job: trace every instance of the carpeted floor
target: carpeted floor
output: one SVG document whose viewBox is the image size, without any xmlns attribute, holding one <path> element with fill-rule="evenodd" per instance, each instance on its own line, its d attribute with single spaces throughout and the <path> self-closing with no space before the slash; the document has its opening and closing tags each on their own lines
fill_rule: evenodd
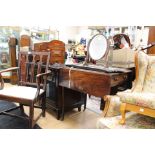
<svg viewBox="0 0 155 155">
<path fill-rule="evenodd" d="M 28 122 L 27 120 L 15 117 L 13 117 L 6 115 L 0 115 L 0 129 L 28 129 Z M 1 101 L 0 99 L 0 112 L 4 110 L 9 108 L 17 106 L 13 103 L 12 103 L 5 101 Z M 20 109 L 18 109 L 13 111 L 12 112 L 12 113 L 20 115 Z M 36 126 L 35 124 L 34 129 L 40 129 L 40 128 L 37 124 Z"/>
<path fill-rule="evenodd" d="M 120 125 L 119 122 L 120 118 L 121 120 L 121 116 L 110 117 L 100 118 L 97 122 L 97 128 L 119 129 L 155 129 L 155 118 L 139 114 L 131 112 L 128 112 L 126 115 L 126 124 L 124 125 Z"/>
</svg>

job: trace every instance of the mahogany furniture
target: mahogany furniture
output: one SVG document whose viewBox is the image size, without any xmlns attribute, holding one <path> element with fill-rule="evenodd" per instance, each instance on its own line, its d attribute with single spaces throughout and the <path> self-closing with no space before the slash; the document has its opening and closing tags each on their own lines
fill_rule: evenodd
<svg viewBox="0 0 155 155">
<path fill-rule="evenodd" d="M 65 43 L 61 42 L 63 41 L 57 40 L 53 40 L 49 42 L 48 45 L 48 49 L 50 50 L 51 54 L 50 63 L 52 64 L 57 63 L 64 64 L 65 60 Z"/>
<path fill-rule="evenodd" d="M 26 35 L 21 35 L 19 42 L 20 49 L 22 47 L 26 47 L 30 48 L 31 44 L 31 40 L 30 36 Z"/>
<path fill-rule="evenodd" d="M 62 121 L 64 118 L 64 114 L 65 104 L 64 100 L 65 98 L 64 93 L 64 89 L 66 88 L 81 92 L 87 94 L 92 95 L 97 97 L 101 97 L 103 99 L 105 95 L 111 94 L 115 94 L 117 92 L 118 88 L 118 86 L 122 85 L 123 83 L 127 84 L 127 88 L 131 86 L 131 82 L 129 74 L 131 73 L 131 71 L 126 69 L 123 69 L 122 72 L 117 72 L 109 73 L 105 71 L 96 70 L 88 70 L 88 68 L 83 68 L 67 67 L 63 67 L 65 68 L 61 69 L 60 76 L 60 81 L 59 86 L 61 86 L 62 90 Z M 106 113 L 108 107 L 105 104 L 104 113 Z M 86 104 L 85 107 L 86 109 Z"/>
<path fill-rule="evenodd" d="M 153 42 L 155 42 L 155 26 L 150 26 L 149 29 L 148 44 L 149 44 Z M 151 48 L 149 48 L 147 49 L 147 53 L 150 54 L 155 54 L 155 46 Z"/>
<path fill-rule="evenodd" d="M 35 124 L 35 122 L 39 119 L 41 115 L 45 118 L 46 98 L 46 91 L 47 75 L 51 74 L 48 70 L 50 56 L 50 52 L 19 52 L 18 61 L 18 67 L 14 67 L 1 71 L 0 72 L 1 85 L 0 96 L 0 100 L 3 100 L 20 103 L 18 104 L 20 105 L 14 108 L 5 110 L 0 112 L 0 116 L 2 114 L 14 116 L 28 119 L 29 123 L 29 127 L 32 128 Z M 17 85 L 6 88 L 4 86 L 4 82 L 1 73 L 11 71 L 15 71 L 13 70 L 18 70 L 18 76 L 19 80 L 18 83 L 18 87 Z M 24 107 L 22 106 L 28 106 L 29 108 L 29 116 L 25 117 L 21 116 L 17 116 L 14 114 L 9 112 L 18 108 L 22 109 L 21 110 L 21 113 L 24 113 Z M 41 113 L 34 120 L 34 110 L 35 108 L 39 108 L 41 109 Z M 43 63 L 43 57 L 46 57 L 47 61 Z"/>
<path fill-rule="evenodd" d="M 17 39 L 13 37 L 12 36 L 9 40 L 8 45 L 9 43 L 9 52 L 10 56 L 11 60 L 10 58 L 11 62 L 10 60 L 10 66 L 12 67 L 16 67 L 17 66 L 16 57 L 16 51 Z M 12 84 L 16 84 L 17 82 L 17 72 L 16 71 L 12 71 L 11 78 L 11 82 Z"/>
<path fill-rule="evenodd" d="M 15 67 L 17 66 L 16 61 L 16 51 L 17 39 L 14 37 L 10 37 L 8 41 L 8 52 L 4 51 L 3 53 L 3 49 L 0 53 L 0 59 L 1 67 L 0 65 L 1 70 L 11 67 Z M 14 84 L 18 81 L 17 80 L 16 71 L 15 72 L 3 74 L 3 78 L 6 79 L 12 80 L 11 81 L 11 83 Z"/>
<path fill-rule="evenodd" d="M 48 110 L 52 109 L 52 110 L 56 111 L 56 116 L 59 121 L 62 111 L 62 90 L 60 86 L 59 87 L 60 80 L 58 79 L 60 79 L 62 75 L 60 75 L 61 70 L 66 66 L 62 64 L 54 64 L 49 66 L 49 70 L 51 71 L 51 75 L 48 79 L 47 92 L 47 99 L 46 97 L 47 108 Z M 78 108 L 79 112 L 81 110 L 81 106 L 86 103 L 85 98 L 86 100 L 86 96 L 82 93 L 71 89 L 65 88 L 64 89 L 64 93 L 65 97 L 64 101 L 65 105 L 65 111 L 66 111 L 70 110 L 74 108 Z"/>
<path fill-rule="evenodd" d="M 40 52 L 45 51 L 50 51 L 51 55 L 50 60 L 50 64 L 58 63 L 60 64 L 64 64 L 65 60 L 65 43 L 59 40 L 53 40 L 49 42 L 35 43 L 34 46 L 34 51 Z"/>
</svg>

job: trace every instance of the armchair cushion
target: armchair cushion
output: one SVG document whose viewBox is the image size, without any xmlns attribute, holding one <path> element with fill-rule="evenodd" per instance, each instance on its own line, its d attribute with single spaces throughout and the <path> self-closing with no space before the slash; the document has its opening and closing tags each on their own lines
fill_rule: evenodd
<svg viewBox="0 0 155 155">
<path fill-rule="evenodd" d="M 136 67 L 138 67 L 135 69 L 139 71 L 135 73 L 139 75 L 136 75 L 136 79 L 137 77 L 135 84 L 134 88 L 133 88 L 135 92 L 141 92 L 143 88 L 143 85 L 147 69 L 148 61 L 148 56 L 143 52 L 139 52 L 141 53 L 138 53 L 137 63 Z"/>
<path fill-rule="evenodd" d="M 8 96 L 17 98 L 21 98 L 22 96 L 22 99 L 31 100 L 33 101 L 35 99 L 36 91 L 37 93 L 37 88 L 30 87 L 24 86 L 14 86 L 6 88 L 5 88 L 1 90 L 0 91 L 0 96 Z M 40 93 L 41 95 L 44 91 L 43 89 L 40 89 Z"/>
<path fill-rule="evenodd" d="M 148 65 L 145 78 L 143 86 L 143 92 L 148 92 L 155 93 L 155 56 L 148 56 Z"/>
<path fill-rule="evenodd" d="M 116 94 L 122 99 L 120 100 L 124 103 L 134 104 L 140 106 L 149 108 L 154 109 L 155 109 L 155 95 L 154 93 L 144 92 L 131 92 L 133 93 L 125 92 L 120 92 Z"/>
</svg>

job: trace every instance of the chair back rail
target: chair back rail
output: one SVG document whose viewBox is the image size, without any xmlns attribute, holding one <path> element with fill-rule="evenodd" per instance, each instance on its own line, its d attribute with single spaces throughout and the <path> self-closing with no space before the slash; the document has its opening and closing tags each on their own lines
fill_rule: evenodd
<svg viewBox="0 0 155 155">
<path fill-rule="evenodd" d="M 42 73 L 47 72 L 49 64 L 50 54 L 50 52 L 19 52 L 19 57 L 18 66 L 20 67 L 18 75 L 19 79 L 19 85 L 23 85 L 36 86 L 36 75 Z M 41 87 L 45 87 L 43 86 L 46 85 L 46 80 L 48 79 L 42 79 L 41 82 Z"/>
</svg>

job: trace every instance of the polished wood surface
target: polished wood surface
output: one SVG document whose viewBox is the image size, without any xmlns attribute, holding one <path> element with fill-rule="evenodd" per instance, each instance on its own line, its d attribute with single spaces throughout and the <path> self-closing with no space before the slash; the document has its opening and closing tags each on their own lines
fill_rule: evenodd
<svg viewBox="0 0 155 155">
<path fill-rule="evenodd" d="M 60 78 L 60 84 L 58 85 L 66 87 L 70 89 L 77 90 L 84 93 L 89 93 L 87 94 L 93 95 L 99 97 L 103 96 L 103 94 L 110 93 L 110 77 L 109 75 L 104 73 L 96 72 L 91 71 L 91 72 L 86 70 L 78 69 L 66 67 L 65 69 L 64 67 L 62 71 L 61 69 Z"/>
<path fill-rule="evenodd" d="M 127 82 L 131 83 L 132 82 L 127 80 L 129 80 L 129 74 L 132 71 L 124 69 L 124 72 L 120 73 L 108 73 L 96 71 L 81 69 L 79 69 L 71 67 L 65 67 L 61 69 L 60 76 L 60 81 L 59 86 L 63 87 L 62 88 L 62 121 L 64 118 L 64 109 L 65 105 L 64 101 L 65 97 L 64 92 L 64 88 L 72 89 L 80 92 L 98 97 L 101 97 L 104 101 L 104 96 L 110 94 L 116 93 L 117 91 L 117 87 L 126 82 L 127 84 Z M 104 114 L 105 112 L 106 114 L 105 110 L 107 110 L 107 108 L 104 108 Z"/>
<path fill-rule="evenodd" d="M 150 43 L 155 42 L 155 26 L 150 26 L 149 29 L 148 44 L 152 44 Z M 147 50 L 147 53 L 150 54 L 155 54 L 155 46 Z"/>
<path fill-rule="evenodd" d="M 64 87 L 79 91 L 93 95 L 99 97 L 103 97 L 103 96 L 111 93 L 111 87 L 119 86 L 120 85 L 126 81 L 128 80 L 128 74 L 132 71 L 127 70 L 126 69 L 124 73 L 109 73 L 94 71 L 87 70 L 74 68 L 66 67 L 65 67 L 61 70 L 60 75 L 60 83 L 59 85 Z"/>
<path fill-rule="evenodd" d="M 17 66 L 16 59 L 16 51 L 17 39 L 15 38 L 10 38 L 8 43 L 9 45 L 9 49 L 10 59 L 11 57 L 10 61 L 11 65 L 10 63 L 11 67 L 16 67 Z M 15 71 L 14 70 L 11 74 L 11 83 L 13 84 L 17 84 L 17 72 Z"/>
<path fill-rule="evenodd" d="M 58 63 L 63 64 L 64 64 L 65 58 L 65 43 L 59 40 L 53 40 L 49 42 L 35 43 L 34 46 L 34 51 L 39 52 L 46 51 L 50 51 L 51 54 L 50 59 L 50 64 Z"/>
<path fill-rule="evenodd" d="M 31 40 L 30 36 L 26 35 L 21 35 L 19 42 L 20 47 L 21 47 L 29 46 L 29 48 L 31 44 Z"/>
</svg>

